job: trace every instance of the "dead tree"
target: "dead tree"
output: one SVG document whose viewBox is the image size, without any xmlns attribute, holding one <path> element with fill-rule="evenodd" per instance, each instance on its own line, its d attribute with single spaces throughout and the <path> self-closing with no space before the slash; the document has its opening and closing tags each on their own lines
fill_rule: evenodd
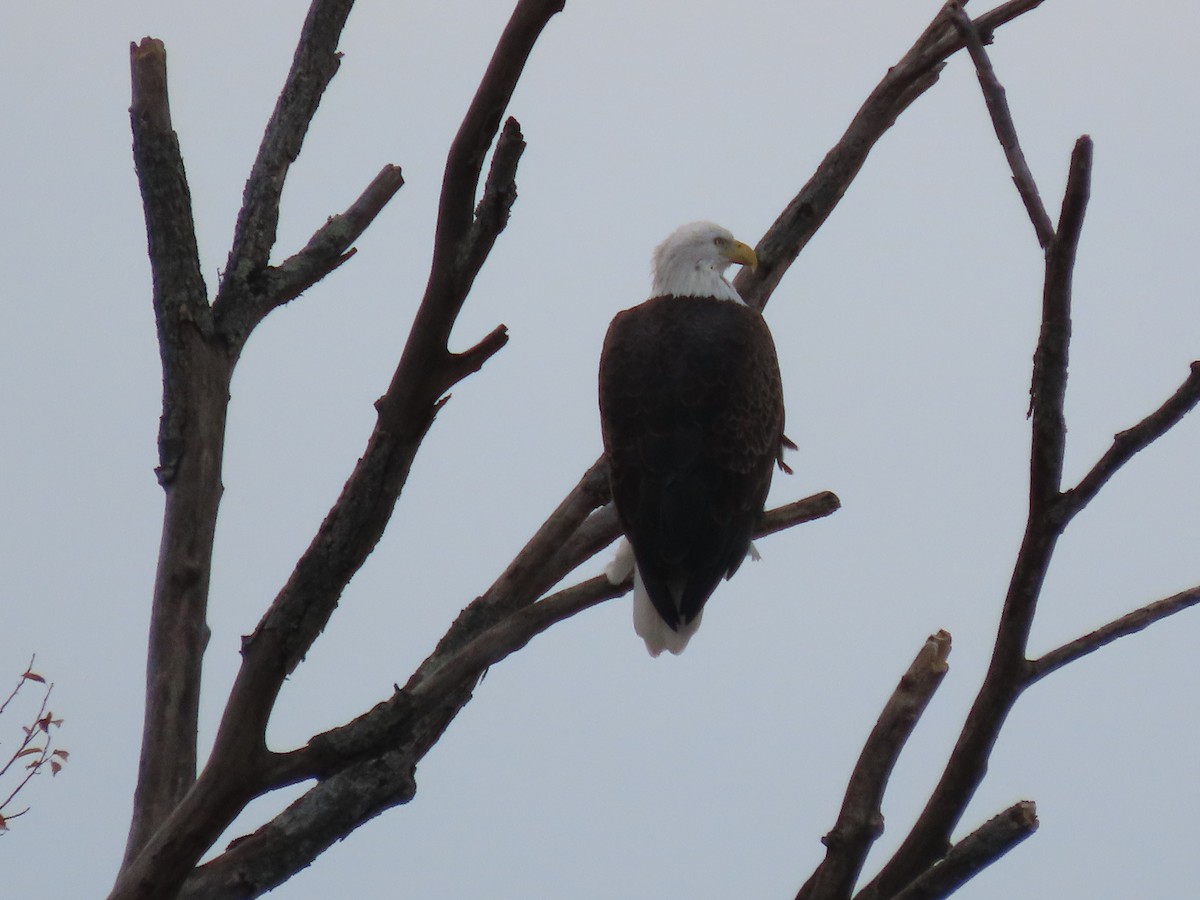
<svg viewBox="0 0 1200 900">
<path fill-rule="evenodd" d="M 554 591 L 555 585 L 619 536 L 602 458 L 589 469 L 486 592 L 469 603 L 406 683 L 364 713 L 289 750 L 270 749 L 264 734 L 283 681 L 300 664 L 333 613 L 340 595 L 381 537 L 419 448 L 453 386 L 482 367 L 508 339 L 502 324 L 464 351 L 449 348 L 450 330 L 511 211 L 524 137 L 506 109 L 529 52 L 564 0 L 519 0 L 448 152 L 427 286 L 365 450 L 306 551 L 243 645 L 240 670 L 227 699 L 211 754 L 199 767 L 196 738 L 213 537 L 218 510 L 230 379 L 247 338 L 263 319 L 350 259 L 355 241 L 404 183 L 398 168 L 388 164 L 347 209 L 316 229 L 306 246 L 272 266 L 282 187 L 323 94 L 339 67 L 338 41 L 353 0 L 312 0 L 288 76 L 254 162 L 221 281 L 211 296 L 201 273 L 183 157 L 168 111 L 165 47 L 150 37 L 131 47 L 134 155 L 145 211 L 164 387 L 157 473 L 167 501 L 149 637 L 146 712 L 139 774 L 127 850 L 111 898 L 242 898 L 258 896 L 286 880 L 368 819 L 415 796 L 415 767 L 467 702 L 481 674 L 558 621 L 630 590 L 598 576 Z M 867 852 L 882 829 L 880 803 L 892 766 L 945 671 L 950 636 L 940 632 L 925 643 L 868 737 L 834 827 L 825 837 L 827 857 L 798 893 L 803 898 L 944 897 L 1036 828 L 1033 803 L 1017 804 L 954 845 L 949 841 L 985 771 L 988 756 L 1007 714 L 1026 686 L 1087 653 L 1200 600 L 1200 587 L 1144 607 L 1037 659 L 1027 659 L 1026 641 L 1056 539 L 1119 467 L 1166 431 L 1200 400 L 1200 362 L 1163 407 L 1115 438 L 1110 449 L 1078 484 L 1064 489 L 1061 478 L 1072 269 L 1089 188 L 1091 142 L 1079 139 L 1057 225 L 1052 223 L 1025 165 L 998 85 L 983 49 L 996 28 L 1036 8 L 1041 0 L 1011 0 L 973 20 L 949 3 L 870 94 L 835 147 L 758 243 L 758 271 L 740 273 L 737 286 L 747 301 L 763 308 L 793 261 L 840 200 L 876 142 L 914 101 L 935 84 L 948 57 L 967 46 L 1046 261 L 1044 305 L 1031 394 L 1032 444 L 1029 521 L 1005 603 L 990 669 L 938 785 L 907 838 L 873 881 L 854 892 Z M 250 801 L 280 788 L 310 779 L 314 784 L 288 808 L 202 865 L 197 863 Z M 838 499 L 827 491 L 766 512 L 760 533 L 778 531 L 834 512 Z"/>
</svg>

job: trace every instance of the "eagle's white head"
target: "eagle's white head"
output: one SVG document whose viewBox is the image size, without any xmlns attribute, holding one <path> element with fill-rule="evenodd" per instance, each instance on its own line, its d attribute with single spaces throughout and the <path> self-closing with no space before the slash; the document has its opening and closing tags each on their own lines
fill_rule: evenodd
<svg viewBox="0 0 1200 900">
<path fill-rule="evenodd" d="M 666 295 L 712 297 L 744 303 L 725 276 L 725 272 L 732 263 L 748 265 L 753 269 L 758 263 L 753 249 L 735 238 L 727 229 L 713 223 L 701 221 L 680 226 L 656 248 L 653 258 L 653 297 Z"/>
</svg>

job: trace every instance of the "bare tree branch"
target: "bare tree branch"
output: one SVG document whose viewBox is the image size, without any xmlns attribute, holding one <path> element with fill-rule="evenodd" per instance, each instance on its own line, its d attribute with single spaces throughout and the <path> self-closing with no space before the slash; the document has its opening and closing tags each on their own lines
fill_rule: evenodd
<svg viewBox="0 0 1200 900">
<path fill-rule="evenodd" d="M 840 509 L 840 500 L 832 491 L 822 491 L 817 494 L 765 511 L 754 536 L 759 538 L 782 531 L 795 525 L 810 521 L 830 515 Z"/>
<path fill-rule="evenodd" d="M 1027 683 L 1032 684 L 1071 662 L 1081 658 L 1122 637 L 1139 632 L 1165 618 L 1200 603 L 1200 585 L 1149 604 L 1108 623 L 1104 626 L 1063 645 L 1030 662 L 1028 666 Z"/>
<path fill-rule="evenodd" d="M 951 5 L 952 20 L 962 36 L 976 68 L 978 78 L 997 137 L 1009 163 L 1015 185 L 1025 206 L 1041 247 L 1048 247 L 1054 236 L 1054 229 L 1021 149 L 1003 86 L 998 81 L 978 30 L 961 6 Z"/>
<path fill-rule="evenodd" d="M 388 749 L 407 730 L 407 721 L 421 715 L 432 699 L 474 685 L 484 672 L 553 624 L 605 600 L 621 596 L 631 589 L 630 578 L 614 586 L 603 574 L 520 606 L 470 603 L 436 648 L 398 693 L 352 721 L 314 737 L 303 749 L 273 754 L 266 779 L 272 789 L 308 778 L 325 776 L 355 760 Z M 600 473 L 594 467 L 553 514 L 488 594 L 501 598 L 506 590 L 524 597 L 531 588 L 521 585 L 540 571 L 532 564 L 554 547 L 542 544 L 560 533 L 563 522 L 579 516 L 596 495 Z M 754 537 L 759 538 L 791 526 L 823 517 L 838 508 L 835 496 L 827 492 L 766 512 Z M 617 531 L 613 517 L 614 531 L 596 550 L 615 539 Z M 594 550 L 571 565 L 571 569 L 594 554 Z M 561 554 L 550 554 L 556 563 Z"/>
<path fill-rule="evenodd" d="M 891 900 L 941 900 L 951 895 L 960 887 L 1032 834 L 1038 827 L 1035 804 L 1030 801 L 1021 801 L 990 820 L 974 832 L 951 847 L 943 858 L 905 888 L 893 896 Z"/>
<path fill-rule="evenodd" d="M 177 895 L 178 900 L 246 900 L 258 897 L 283 883 L 357 826 L 387 809 L 412 798 L 415 788 L 410 750 L 398 747 L 372 759 L 361 761 L 323 781 L 254 833 L 234 842 L 221 856 L 194 869 Z"/>
<path fill-rule="evenodd" d="M 513 194 L 512 177 L 521 144 L 515 124 L 504 140 L 477 219 L 472 208 L 485 154 L 530 51 L 550 18 L 563 7 L 561 0 L 520 0 L 449 152 L 429 283 L 401 359 L 388 390 L 377 403 L 378 421 L 363 456 L 294 572 L 243 647 L 243 661 L 226 706 L 211 756 L 197 782 L 172 808 L 169 816 L 122 869 L 112 897 L 172 897 L 202 854 L 249 798 L 265 787 L 274 759 L 265 746 L 265 727 L 284 677 L 299 663 L 332 614 L 342 590 L 381 537 L 421 441 L 445 399 L 444 391 L 504 345 L 505 333 L 499 328 L 464 355 L 451 354 L 446 341 L 474 276 L 469 265 L 479 265 L 505 222 Z M 256 316 L 254 305 L 265 301 L 248 290 L 253 272 L 263 270 L 274 239 L 282 180 L 297 152 L 320 95 L 337 68 L 336 42 L 351 2 L 313 1 L 288 82 L 267 131 L 250 179 L 218 305 L 231 331 L 225 336 L 236 349 Z M 220 410 L 229 396 L 227 379 Z"/>
<path fill-rule="evenodd" d="M 892 66 L 855 115 L 842 137 L 824 158 L 815 173 L 782 212 L 755 247 L 759 265 L 752 271 L 743 267 L 733 284 L 747 304 L 763 309 L 788 268 L 837 205 L 866 160 L 868 153 L 904 110 L 936 83 L 946 59 L 963 47 L 963 41 L 951 18 L 951 4 L 947 4 L 899 62 Z M 1043 0 L 1011 0 L 977 19 L 976 26 L 987 33 L 1039 6 Z"/>
<path fill-rule="evenodd" d="M 526 145 L 518 121 L 510 115 L 501 131 L 494 150 L 492 163 L 484 188 L 483 195 L 476 208 L 474 218 L 464 239 L 461 253 L 463 276 L 468 290 L 487 258 L 498 234 L 504 230 L 517 195 L 515 178 L 518 164 Z"/>
<path fill-rule="evenodd" d="M 629 585 L 614 586 L 602 574 L 558 593 L 510 615 L 468 643 L 420 681 L 350 725 L 314 740 L 310 747 L 295 752 L 276 776 L 280 784 L 295 781 L 318 760 L 338 759 L 342 765 L 256 833 L 234 842 L 225 853 L 195 870 L 179 896 L 188 900 L 219 900 L 257 896 L 277 885 L 307 864 L 331 844 L 387 808 L 410 801 L 415 794 L 415 766 L 471 697 L 471 690 L 485 669 L 526 645 L 530 639 L 565 618 L 629 590 Z"/>
<path fill-rule="evenodd" d="M 354 203 L 344 213 L 332 217 L 314 233 L 303 249 L 276 267 L 269 269 L 270 286 L 266 292 L 266 301 L 259 311 L 263 316 L 274 308 L 291 300 L 338 268 L 353 255 L 352 244 L 369 226 L 404 183 L 400 168 L 389 164 L 383 168 Z"/>
<path fill-rule="evenodd" d="M 531 639 L 553 625 L 601 602 L 621 595 L 630 589 L 628 585 L 614 585 L 602 574 L 566 589 L 514 612 L 472 640 L 448 658 L 435 670 L 416 683 L 411 690 L 414 699 L 439 698 L 451 690 L 468 683 L 472 685 L 492 666 L 527 645 Z"/>
<path fill-rule="evenodd" d="M 1055 546 L 1066 524 L 1058 508 L 1066 430 L 1063 406 L 1065 397 L 1070 321 L 1071 275 L 1086 202 L 1092 143 L 1081 137 L 1074 150 L 1058 230 L 1046 254 L 1042 322 L 1034 362 L 1029 509 L 1027 525 L 1005 599 L 989 668 L 943 773 L 916 823 L 880 873 L 858 894 L 858 900 L 880 900 L 893 895 L 944 856 L 950 845 L 949 838 L 986 773 L 988 758 L 1008 714 L 1026 685 L 1026 650 L 1038 599 Z"/>
<path fill-rule="evenodd" d="M 226 852 L 196 870 L 180 896 L 190 898 L 247 897 L 245 885 L 274 886 L 281 870 L 280 856 L 288 858 L 291 874 L 334 841 L 388 807 L 409 801 L 415 793 L 414 768 L 469 699 L 473 688 L 486 670 L 556 623 L 632 589 L 629 579 L 617 586 L 600 574 L 493 620 L 483 616 L 497 612 L 496 607 L 469 605 L 428 660 L 417 670 L 403 689 L 350 723 L 314 737 L 305 748 L 273 755 L 263 774 L 263 783 L 273 788 L 315 777 L 321 781 L 286 811 L 253 833 L 234 842 Z M 543 545 L 568 522 L 579 519 L 603 492 L 605 473 L 594 466 L 535 536 L 497 584 L 524 595 L 523 580 L 534 576 L 525 569 L 554 547 Z M 831 513 L 836 507 L 836 498 L 827 492 L 765 513 L 756 538 Z"/>
<path fill-rule="evenodd" d="M 439 643 L 433 654 L 422 663 L 409 684 L 419 684 L 429 671 L 439 668 L 446 654 L 453 652 L 485 631 L 507 614 L 532 602 L 559 579 L 546 574 L 547 565 L 558 553 L 565 536 L 575 532 L 591 512 L 608 500 L 607 466 L 599 459 L 588 470 L 487 591 L 464 609 Z"/>
<path fill-rule="evenodd" d="M 498 146 L 494 168 L 480 205 L 485 215 L 476 218 L 473 208 L 483 163 L 528 56 L 549 19 L 562 10 L 566 0 L 520 0 L 507 24 L 478 89 L 449 150 L 438 211 L 431 274 L 405 357 L 445 347 L 454 321 L 490 244 L 505 225 L 515 188 L 511 177 L 524 146 L 518 125 L 514 122 Z"/>
<path fill-rule="evenodd" d="M 148 37 L 130 47 L 132 94 L 130 114 L 134 143 L 134 157 L 147 225 L 148 248 L 154 286 L 153 299 L 160 336 L 168 346 L 177 343 L 181 319 L 193 319 L 195 327 L 207 330 L 211 325 L 208 316 L 207 290 L 201 273 L 190 194 L 178 138 L 173 129 L 169 105 L 165 46 L 161 41 Z"/>
<path fill-rule="evenodd" d="M 853 770 L 836 824 L 823 839 L 827 852 L 824 860 L 797 895 L 797 900 L 832 900 L 849 896 L 860 873 L 870 848 L 883 831 L 882 798 L 895 763 L 918 721 L 946 674 L 951 641 L 949 633 L 940 631 L 928 639 L 895 689 L 868 738 Z"/>
<path fill-rule="evenodd" d="M 288 76 L 267 126 L 243 194 L 243 201 L 216 306 L 225 316 L 233 316 L 232 310 L 221 310 L 222 306 L 254 303 L 247 283 L 266 269 L 276 238 L 280 198 L 289 168 L 299 155 L 304 139 L 324 92 L 339 68 L 341 55 L 336 48 L 354 0 L 314 0 L 309 9 Z"/>
<path fill-rule="evenodd" d="M 1046 250 L 1046 263 L 1041 330 L 1035 355 L 1031 392 L 1032 440 L 1031 463 L 1031 505 L 1039 511 L 1057 502 L 1060 490 L 1066 437 L 1064 409 L 1071 328 L 1070 310 L 1072 277 L 1076 251 L 1090 189 L 1092 141 L 1085 136 L 1077 140 L 1073 153 L 1057 231 L 1053 240 Z"/>
<path fill-rule="evenodd" d="M 441 669 L 448 655 L 467 642 L 486 634 L 493 624 L 515 610 L 529 609 L 530 604 L 544 609 L 524 621 L 530 630 L 523 642 L 572 612 L 552 617 L 548 603 L 556 594 L 534 603 L 535 599 L 573 570 L 620 536 L 620 527 L 611 505 L 596 508 L 609 500 L 607 466 L 603 458 L 597 461 L 501 576 L 484 595 L 465 608 L 433 654 L 422 665 L 408 686 L 419 685 L 429 672 Z M 832 514 L 841 506 L 836 495 L 827 491 L 765 512 L 754 535 L 759 538 Z M 575 586 L 597 602 L 621 595 L 631 588 L 628 579 L 617 591 L 592 594 L 596 586 L 584 589 L 588 582 Z M 577 611 L 587 608 L 592 603 L 584 601 Z"/>
<path fill-rule="evenodd" d="M 1157 410 L 1132 427 L 1118 433 L 1109 449 L 1076 486 L 1064 492 L 1062 499 L 1063 515 L 1070 518 L 1086 506 L 1113 475 L 1135 455 L 1155 441 L 1175 425 L 1200 402 L 1200 360 L 1191 363 L 1189 375 L 1172 396 Z"/>
<path fill-rule="evenodd" d="M 196 745 L 201 665 L 207 640 L 206 609 L 216 515 L 221 493 L 220 468 L 231 361 L 211 345 L 212 319 L 200 267 L 188 186 L 179 144 L 171 125 L 167 89 L 166 54 L 162 42 L 148 37 L 131 48 L 132 101 L 131 114 L 135 167 L 142 193 L 154 286 L 153 295 L 163 373 L 163 414 L 160 422 L 158 478 L 165 492 L 164 525 L 152 602 L 147 665 L 147 690 L 142 749 L 126 855 L 136 853 L 190 787 L 196 776 Z"/>
<path fill-rule="evenodd" d="M 164 396 L 158 474 L 167 496 L 149 639 L 147 701 L 138 785 L 126 858 L 127 865 L 193 785 L 196 778 L 196 735 L 202 657 L 208 638 L 206 611 L 214 529 L 222 488 L 220 479 L 230 379 L 237 356 L 250 329 L 271 307 L 262 297 L 268 256 L 275 239 L 279 198 L 289 164 L 295 159 L 321 94 L 337 67 L 336 43 L 352 2 L 314 0 L 288 80 L 269 125 L 247 187 L 225 278 L 214 308 L 210 308 L 200 271 L 190 201 L 177 139 L 171 129 L 166 89 L 165 53 L 161 42 L 147 38 L 132 50 L 134 156 L 146 212 L 163 367 Z"/>
<path fill-rule="evenodd" d="M 621 595 L 632 589 L 630 580 L 614 586 L 603 574 L 557 592 L 517 610 L 485 630 L 420 678 L 411 682 L 408 689 L 414 698 L 435 697 L 446 690 L 466 682 L 472 683 L 490 667 L 523 647 L 535 636 L 560 621 L 601 602 Z M 829 514 L 837 508 L 836 499 L 829 491 L 816 496 L 766 513 L 755 534 L 756 538 Z"/>
<path fill-rule="evenodd" d="M 429 285 L 406 348 L 388 392 L 378 401 L 379 421 L 362 458 L 312 544 L 244 649 L 244 661 L 222 722 L 213 756 L 235 751 L 251 733 L 260 743 L 268 714 L 283 678 L 299 663 L 333 611 L 338 596 L 382 534 L 424 434 L 431 425 L 455 364 L 444 341 L 466 295 L 446 287 L 461 275 L 459 254 L 446 250 L 448 224 L 442 223 Z M 526 0 L 517 6 L 451 151 L 443 192 L 442 215 L 456 220 L 463 199 L 472 196 L 481 167 L 463 162 L 475 158 L 474 151 L 490 141 L 509 95 L 540 32 L 561 4 Z M 495 351 L 502 343 L 503 333 L 497 332 L 475 359 Z M 469 232 L 471 209 L 467 206 L 467 226 L 454 234 L 458 250 Z"/>
</svg>

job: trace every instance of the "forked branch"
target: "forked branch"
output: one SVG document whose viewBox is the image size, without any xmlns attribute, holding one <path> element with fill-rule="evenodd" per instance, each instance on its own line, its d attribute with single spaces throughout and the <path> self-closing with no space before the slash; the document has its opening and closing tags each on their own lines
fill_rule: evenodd
<svg viewBox="0 0 1200 900">
<path fill-rule="evenodd" d="M 752 271 L 744 267 L 733 282 L 739 293 L 750 305 L 763 309 L 791 264 L 838 204 L 877 142 L 912 103 L 936 83 L 946 60 L 965 45 L 953 21 L 954 4 L 946 4 L 905 55 L 891 67 L 854 116 L 843 136 L 824 158 L 813 175 L 781 213 L 755 247 L 759 265 Z M 976 26 L 987 34 L 1039 6 L 1043 0 L 1010 0 L 976 20 Z"/>
<path fill-rule="evenodd" d="M 276 267 L 269 268 L 269 280 L 263 303 L 254 313 L 264 316 L 277 306 L 288 302 L 348 261 L 355 252 L 352 246 L 404 184 L 399 166 L 386 165 L 354 203 L 341 214 L 333 216 L 314 233 L 303 249 Z"/>
<path fill-rule="evenodd" d="M 990 666 L 942 776 L 905 840 L 874 880 L 857 895 L 857 900 L 945 896 L 1037 827 L 1032 805 L 1015 807 L 951 849 L 949 838 L 986 773 L 988 759 L 1009 711 L 1025 688 L 1042 676 L 1106 643 L 1196 602 L 1189 592 L 1131 614 L 1032 663 L 1026 659 L 1028 640 L 1040 594 L 1057 540 L 1068 523 L 1121 464 L 1176 423 L 1197 401 L 1196 370 L 1174 396 L 1115 446 L 1074 491 L 1063 492 L 1061 482 L 1067 430 L 1064 411 L 1071 323 L 1071 288 L 1075 258 L 1089 193 L 1092 145 L 1087 137 L 1080 138 L 1073 151 L 1058 227 L 1048 234 L 1037 188 L 1023 161 L 1003 95 L 974 27 L 955 6 L 950 8 L 957 26 L 971 45 L 981 83 L 1018 186 L 1045 252 L 1045 276 L 1041 323 L 1031 387 L 1031 445 L 1029 517 L 1005 601 Z"/>
<path fill-rule="evenodd" d="M 188 780 L 174 789 L 151 825 L 139 831 L 113 893 L 113 897 L 173 897 L 198 859 L 248 800 L 269 786 L 274 756 L 266 750 L 265 728 L 284 678 L 299 663 L 328 620 L 343 589 L 381 537 L 420 444 L 452 384 L 478 368 L 505 344 L 506 334 L 501 326 L 465 353 L 452 354 L 446 341 L 475 274 L 504 225 L 515 193 L 515 168 L 523 143 L 514 121 L 502 138 L 477 216 L 472 208 L 484 157 L 530 51 L 548 20 L 563 7 L 561 1 L 520 0 L 449 153 L 429 283 L 392 383 L 377 405 L 378 424 L 358 465 L 291 577 L 244 646 L 242 664 L 225 709 L 209 761 L 194 785 L 195 725 L 181 727 Z M 204 481 L 209 495 L 217 499 L 228 376 L 252 325 L 317 274 L 340 263 L 349 231 L 328 229 L 273 276 L 266 265 L 274 242 L 281 187 L 325 88 L 338 66 L 337 41 L 353 0 L 313 0 L 289 77 L 267 130 L 248 184 L 220 294 L 214 304 L 223 327 L 222 340 L 205 344 L 206 357 L 222 359 L 224 382 L 205 386 L 219 420 L 204 431 L 211 444 L 200 458 L 217 461 Z M 388 170 L 349 213 L 364 227 L 399 185 L 398 172 Z M 204 629 L 203 604 L 183 620 L 188 628 Z M 403 785 L 395 796 L 379 795 L 372 801 L 387 806 L 400 801 Z M 201 576 L 206 590 L 211 557 L 211 533 Z M 199 524 L 215 522 L 215 501 Z M 194 457 L 195 434 L 188 433 L 186 452 Z M 189 685 L 199 685 L 199 656 Z"/>
<path fill-rule="evenodd" d="M 951 641 L 948 632 L 940 631 L 928 639 L 893 693 L 868 738 L 852 773 L 835 827 L 822 839 L 827 849 L 825 859 L 797 895 L 797 900 L 821 900 L 848 897 L 860 873 L 870 848 L 883 831 L 882 798 L 896 761 L 930 700 L 946 675 Z"/>
<path fill-rule="evenodd" d="M 243 194 L 243 203 L 238 219 L 216 306 L 253 302 L 246 292 L 248 281 L 267 267 L 270 253 L 275 243 L 281 195 L 289 168 L 298 157 L 308 129 L 326 89 L 340 66 L 341 54 L 336 50 L 354 0 L 313 0 L 304 23 L 290 70 L 266 129 Z"/>
</svg>

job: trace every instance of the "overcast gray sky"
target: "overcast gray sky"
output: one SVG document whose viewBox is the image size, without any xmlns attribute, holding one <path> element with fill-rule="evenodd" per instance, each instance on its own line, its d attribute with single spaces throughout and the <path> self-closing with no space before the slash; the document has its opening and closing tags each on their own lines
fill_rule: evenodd
<svg viewBox="0 0 1200 900">
<path fill-rule="evenodd" d="M 951 671 L 897 768 L 884 808 L 888 829 L 867 866 L 878 867 L 922 806 L 981 678 L 1024 518 L 1028 431 L 1024 414 L 1041 289 L 1041 258 L 965 59 L 957 59 L 879 145 L 838 209 L 785 279 L 767 312 L 781 356 L 796 475 L 776 478 L 773 502 L 834 489 L 845 507 L 833 517 L 760 542 L 764 559 L 719 589 L 686 655 L 651 661 L 631 627 L 628 597 L 576 616 L 497 667 L 419 770 L 416 800 L 363 828 L 274 894 L 280 897 L 788 898 L 819 860 L 854 758 L 894 684 L 930 631 L 952 632 Z M 358 714 L 405 679 L 464 604 L 484 589 L 599 452 L 594 370 L 608 319 L 647 295 L 649 252 L 678 223 L 708 217 L 753 244 L 835 141 L 867 93 L 936 13 L 937 2 L 570 2 L 539 43 L 511 107 L 527 134 L 518 205 L 454 333 L 461 348 L 504 321 L 513 339 L 479 374 L 456 388 L 423 449 L 390 529 L 282 699 L 270 736 L 279 749 Z M 0 839 L 0 883 L 6 896 L 92 897 L 106 893 L 123 849 L 140 732 L 145 636 L 162 501 L 153 474 L 160 380 L 139 196 L 130 161 L 128 42 L 153 34 L 168 46 L 172 109 L 188 168 L 206 279 L 215 287 L 250 163 L 293 51 L 306 0 L 84 3 L 46 0 L 0 8 L 0 311 L 0 504 L 5 522 L 0 550 L 0 685 L 36 651 L 72 759 L 62 775 L 28 789 L 33 810 Z M 238 661 L 237 648 L 290 570 L 361 451 L 424 282 L 444 152 L 511 7 L 508 2 L 363 3 L 353 12 L 341 46 L 346 56 L 287 185 L 277 258 L 292 252 L 389 162 L 401 165 L 408 183 L 361 241 L 354 261 L 265 322 L 248 346 L 234 382 L 201 735 L 207 743 Z M 1096 139 L 1093 193 L 1077 266 L 1066 480 L 1073 483 L 1121 430 L 1161 404 L 1200 354 L 1200 310 L 1194 278 L 1198 234 L 1196 4 L 1053 0 L 1000 33 L 992 53 L 1046 203 L 1056 214 L 1072 142 L 1084 132 Z M 961 893 L 962 897 L 1192 897 L 1200 876 L 1195 844 L 1200 616 L 1191 612 L 1117 644 L 1037 685 L 1016 707 L 964 825 L 972 828 L 1020 798 L 1037 800 L 1042 830 Z M 1034 631 L 1034 650 L 1045 650 L 1147 602 L 1200 583 L 1200 414 L 1123 470 L 1062 541 Z M 251 829 L 295 794 L 260 801 L 230 834 Z"/>
</svg>

